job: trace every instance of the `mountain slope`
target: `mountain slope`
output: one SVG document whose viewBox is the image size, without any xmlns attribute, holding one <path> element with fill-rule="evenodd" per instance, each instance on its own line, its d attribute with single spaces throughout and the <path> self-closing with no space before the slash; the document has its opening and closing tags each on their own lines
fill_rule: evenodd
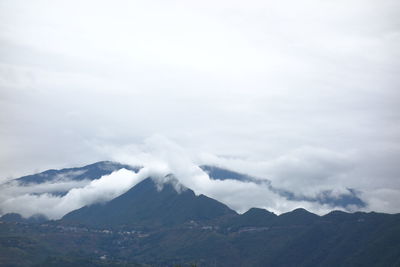
<svg viewBox="0 0 400 267">
<path fill-rule="evenodd" d="M 181 192 L 177 192 L 172 183 L 165 183 L 159 191 L 157 185 L 151 178 L 147 178 L 132 188 L 124 194 L 106 203 L 87 206 L 69 213 L 64 216 L 61 221 L 64 223 L 75 223 L 93 226 L 106 226 L 110 227 L 133 226 L 147 226 L 145 227 L 170 226 L 180 224 L 190 221 L 206 221 L 227 215 L 237 214 L 225 205 L 215 200 L 202 195 L 196 196 L 192 190 L 186 188 Z"/>
<path fill-rule="evenodd" d="M 91 180 L 97 179 L 104 175 L 108 175 L 115 171 L 119 170 L 123 168 L 136 172 L 139 172 L 140 167 L 135 167 L 115 162 L 107 161 L 102 161 L 81 167 L 71 168 L 67 168 L 59 170 L 49 170 L 39 173 L 31 175 L 24 176 L 16 179 L 15 180 L 22 184 L 38 184 L 46 182 L 50 182 L 62 180 L 73 180 L 78 181 L 86 179 Z"/>
<path fill-rule="evenodd" d="M 266 227 L 249 227 L 228 230 L 229 226 L 211 227 L 202 226 L 189 228 L 187 224 L 182 224 L 175 227 L 157 227 L 149 230 L 141 229 L 134 233 L 129 230 L 107 228 L 103 231 L 89 227 L 68 227 L 61 223 L 33 224 L 0 222 L 0 265 L 14 266 L 23 260 L 26 267 L 41 263 L 41 266 L 58 266 L 58 261 L 55 265 L 47 264 L 57 257 L 71 263 L 74 259 L 95 260 L 104 256 L 108 259 L 127 265 L 135 261 L 150 266 L 190 266 L 195 263 L 199 266 L 242 267 L 250 266 L 301 267 L 371 266 L 394 267 L 400 266 L 400 214 L 357 213 L 353 214 L 338 212 L 315 218 L 302 209 L 284 215 L 285 220 L 289 218 L 294 220 L 294 224 L 280 225 L 270 225 Z M 232 215 L 249 219 L 249 226 L 258 222 L 257 217 L 263 219 L 270 218 L 276 222 L 279 217 L 260 209 L 253 209 L 242 215 Z M 298 224 L 305 218 L 312 218 L 312 224 Z"/>
<path fill-rule="evenodd" d="M 240 173 L 226 169 L 215 166 L 207 165 L 201 165 L 200 168 L 209 175 L 210 178 L 216 180 L 225 180 L 229 179 L 236 180 L 244 182 L 253 182 L 257 183 L 266 182 L 270 182 L 267 180 L 262 181 L 264 180 L 257 179 L 248 175 Z"/>
<path fill-rule="evenodd" d="M 255 228 L 260 227 L 267 227 L 271 226 L 278 217 L 277 215 L 264 209 L 256 208 L 251 208 L 246 212 L 240 215 L 227 218 L 223 221 L 221 223 L 222 226 L 231 230 L 229 231 L 240 231 L 238 230 L 251 227 Z"/>
<path fill-rule="evenodd" d="M 346 209 L 349 207 L 354 207 L 363 208 L 368 205 L 358 196 L 358 191 L 347 187 L 347 191 L 339 195 L 334 194 L 332 190 L 324 190 L 320 192 L 315 196 L 312 197 L 304 195 L 299 195 L 294 192 L 281 188 L 274 186 L 270 180 L 266 179 L 262 179 L 250 176 L 246 174 L 240 173 L 223 168 L 215 166 L 209 165 L 202 165 L 198 167 L 200 167 L 203 171 L 207 173 L 210 178 L 214 180 L 227 180 L 227 179 L 253 183 L 266 187 L 271 191 L 281 196 L 288 200 L 295 201 L 299 201 L 316 202 L 320 204 L 326 204 L 334 208 L 337 207 L 341 207 Z"/>
<path fill-rule="evenodd" d="M 306 210 L 302 208 L 298 208 L 290 212 L 284 213 L 277 217 L 278 218 L 274 221 L 274 225 L 286 226 L 289 225 L 310 225 L 320 220 L 319 216 Z"/>
</svg>

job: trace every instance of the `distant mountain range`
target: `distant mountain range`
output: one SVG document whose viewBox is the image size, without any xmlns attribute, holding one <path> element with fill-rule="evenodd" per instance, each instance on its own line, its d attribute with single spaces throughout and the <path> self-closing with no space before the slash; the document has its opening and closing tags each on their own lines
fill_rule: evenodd
<svg viewBox="0 0 400 267">
<path fill-rule="evenodd" d="M 230 179 L 237 180 L 245 182 L 250 182 L 263 185 L 273 192 L 278 194 L 288 200 L 301 201 L 312 202 L 316 202 L 320 204 L 326 204 L 335 207 L 340 207 L 345 208 L 349 206 L 352 206 L 360 208 L 366 207 L 366 203 L 358 197 L 356 189 L 348 188 L 346 193 L 339 195 L 333 195 L 332 190 L 326 190 L 322 191 L 315 197 L 311 197 L 297 194 L 288 190 L 276 187 L 270 181 L 266 179 L 262 179 L 243 174 L 215 166 L 203 165 L 199 167 L 207 173 L 212 179 L 221 180 L 225 180 Z"/>
<path fill-rule="evenodd" d="M 362 212 L 350 213 L 335 211 L 321 217 L 302 209 L 297 209 L 279 216 L 264 209 L 252 208 L 242 214 L 238 214 L 223 203 L 203 195 L 195 195 L 191 189 L 181 186 L 171 173 L 163 184 L 160 179 L 152 177 L 143 180 L 121 195 L 107 202 L 86 206 L 65 215 L 61 220 L 49 221 L 39 216 L 25 219 L 17 214 L 7 214 L 0 218 L 0 266 L 400 266 L 400 214 L 366 213 Z M 51 170 L 39 174 L 22 177 L 17 180 L 25 184 L 49 182 L 56 179 L 93 180 L 125 167 L 136 172 L 141 168 L 110 162 L 100 162 L 88 166 L 57 171 Z M 269 182 L 238 173 L 212 166 L 200 166 L 214 179 L 234 179 L 243 181 L 270 184 Z"/>
<path fill-rule="evenodd" d="M 315 202 L 335 207 L 340 207 L 346 209 L 351 206 L 361 208 L 366 207 L 367 204 L 358 196 L 358 191 L 352 188 L 348 188 L 346 193 L 340 195 L 334 194 L 332 190 L 326 190 L 322 191 L 314 197 L 297 194 L 288 190 L 276 187 L 268 179 L 255 177 L 216 166 L 206 165 L 201 165 L 200 168 L 209 175 L 210 178 L 216 180 L 225 180 L 229 179 L 258 184 L 266 187 L 273 192 L 288 200 L 296 201 Z M 48 170 L 40 173 L 22 177 L 14 180 L 24 185 L 31 184 L 38 184 L 46 182 L 52 182 L 66 180 L 82 181 L 83 180 L 94 180 L 99 178 L 104 175 L 108 175 L 115 171 L 119 170 L 123 168 L 132 171 L 137 172 L 142 168 L 139 166 L 132 166 L 109 161 L 103 161 L 92 164 L 83 167 L 69 168 L 58 170 Z M 65 190 L 64 192 L 48 192 L 50 193 L 60 195 L 67 193 Z"/>
<path fill-rule="evenodd" d="M 58 170 L 51 169 L 40 173 L 25 176 L 15 179 L 17 181 L 24 185 L 31 184 L 38 184 L 48 182 L 53 182 L 63 180 L 72 180 L 79 181 L 87 179 L 88 180 L 92 180 L 99 179 L 101 176 L 108 175 L 115 171 L 122 169 L 122 168 L 136 172 L 138 172 L 141 167 L 127 165 L 109 161 L 103 161 L 84 166 L 83 167 L 69 168 Z"/>
</svg>

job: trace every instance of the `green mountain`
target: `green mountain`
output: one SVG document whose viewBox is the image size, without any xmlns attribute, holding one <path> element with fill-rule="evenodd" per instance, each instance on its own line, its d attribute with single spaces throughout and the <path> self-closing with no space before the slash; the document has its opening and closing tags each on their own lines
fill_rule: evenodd
<svg viewBox="0 0 400 267">
<path fill-rule="evenodd" d="M 242 214 L 238 214 L 222 203 L 203 195 L 196 196 L 193 191 L 180 185 L 173 177 L 169 176 L 165 184 L 156 179 L 147 178 L 120 196 L 108 202 L 84 207 L 66 214 L 60 221 L 44 221 L 41 217 L 24 219 L 17 214 L 7 214 L 0 218 L 0 266 L 160 266 L 175 267 L 179 266 L 260 267 L 268 266 L 277 267 L 303 267 L 370 266 L 395 267 L 400 266 L 400 214 L 367 213 L 363 212 L 349 213 L 338 211 L 333 211 L 323 216 L 319 216 L 301 208 L 279 215 L 263 209 L 253 208 Z"/>
<path fill-rule="evenodd" d="M 179 193 L 175 188 L 176 184 L 170 182 L 163 184 L 161 189 L 152 178 L 147 178 L 132 188 L 122 195 L 106 203 L 87 206 L 69 213 L 64 216 L 61 221 L 62 223 L 79 224 L 90 226 L 123 227 L 162 227 L 178 225 L 189 221 L 204 222 L 228 215 L 234 215 L 237 213 L 225 205 L 215 200 L 203 195 L 196 196 L 194 192 L 187 188 L 182 188 Z"/>
</svg>

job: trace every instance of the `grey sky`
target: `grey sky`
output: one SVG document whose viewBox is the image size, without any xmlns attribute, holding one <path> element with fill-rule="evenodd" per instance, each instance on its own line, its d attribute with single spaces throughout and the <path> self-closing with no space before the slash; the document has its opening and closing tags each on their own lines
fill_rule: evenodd
<svg viewBox="0 0 400 267">
<path fill-rule="evenodd" d="M 328 188 L 340 191 L 347 187 L 359 190 L 371 209 L 389 212 L 400 212 L 400 121 L 399 117 L 400 55 L 400 4 L 397 0 L 282 1 L 33 1 L 0 0 L 0 177 L 9 178 L 47 169 L 81 165 L 106 159 L 134 162 L 157 158 L 167 161 L 184 156 L 197 163 L 214 163 L 269 179 L 277 186 L 311 195 Z"/>
</svg>

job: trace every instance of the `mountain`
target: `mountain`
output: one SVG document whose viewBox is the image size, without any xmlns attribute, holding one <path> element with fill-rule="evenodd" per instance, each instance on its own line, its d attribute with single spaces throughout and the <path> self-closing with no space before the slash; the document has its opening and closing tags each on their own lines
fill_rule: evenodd
<svg viewBox="0 0 400 267">
<path fill-rule="evenodd" d="M 4 222 L 23 223 L 42 223 L 48 220 L 45 216 L 39 214 L 31 216 L 32 217 L 27 218 L 23 218 L 20 214 L 14 213 L 7 213 L 0 217 L 0 221 Z"/>
<path fill-rule="evenodd" d="M 274 223 L 276 225 L 284 226 L 291 225 L 310 225 L 314 223 L 320 219 L 320 216 L 319 216 L 308 211 L 302 208 L 298 208 L 290 212 L 284 213 L 280 215 Z"/>
<path fill-rule="evenodd" d="M 367 204 L 358 196 L 359 192 L 354 189 L 348 188 L 347 191 L 339 195 L 334 194 L 332 190 L 324 190 L 312 197 L 296 194 L 294 192 L 274 186 L 270 180 L 255 177 L 224 168 L 211 165 L 201 165 L 200 168 L 209 175 L 210 178 L 216 180 L 226 180 L 228 179 L 242 181 L 240 182 L 254 183 L 267 188 L 272 192 L 277 194 L 286 199 L 292 201 L 297 201 L 316 202 L 320 204 L 328 205 L 334 208 L 338 207 L 346 209 L 353 207 L 364 208 Z M 39 184 L 49 182 L 80 181 L 85 180 L 94 180 L 99 178 L 104 175 L 108 175 L 115 171 L 119 170 L 123 168 L 136 172 L 142 168 L 138 166 L 132 166 L 115 162 L 107 161 L 102 161 L 81 167 L 73 168 L 69 168 L 58 170 L 48 170 L 40 173 L 24 176 L 13 181 L 18 181 L 20 185 L 27 186 L 25 185 Z M 60 196 L 64 195 L 69 191 L 46 192 L 48 193 Z"/>
<path fill-rule="evenodd" d="M 162 185 L 162 187 L 151 178 L 147 178 L 120 196 L 106 203 L 87 206 L 69 213 L 62 218 L 61 222 L 87 225 L 92 226 L 120 227 L 124 226 L 135 227 L 156 227 L 177 225 L 192 221 L 201 222 L 209 221 L 219 217 L 237 214 L 225 205 L 215 200 L 203 195 L 196 196 L 192 190 L 187 188 L 181 188 L 179 192 L 176 189 L 176 181 L 168 182 Z"/>
<path fill-rule="evenodd" d="M 148 178 L 143 180 L 118 197 L 107 202 L 84 207 L 66 214 L 61 220 L 44 222 L 42 217 L 24 219 L 17 214 L 7 214 L 0 218 L 0 266 L 185 266 L 256 267 L 270 266 L 277 267 L 307 267 L 320 266 L 324 267 L 345 266 L 400 266 L 400 214 L 392 214 L 333 211 L 323 216 L 319 216 L 301 208 L 283 214 L 277 215 L 264 209 L 252 208 L 242 214 L 238 214 L 222 203 L 203 195 L 197 195 L 189 188 L 183 187 L 171 174 L 164 179 Z M 99 170 L 105 167 L 101 163 L 93 168 Z M 232 177 L 231 173 L 218 171 L 219 175 L 223 174 Z M 224 178 L 213 173 L 214 177 Z"/>
<path fill-rule="evenodd" d="M 295 201 L 318 202 L 316 203 L 328 205 L 332 207 L 341 207 L 346 209 L 349 207 L 353 207 L 364 208 L 368 205 L 358 196 L 359 192 L 356 190 L 351 188 L 347 188 L 347 192 L 345 192 L 339 195 L 333 193 L 333 190 L 324 190 L 320 192 L 315 196 L 311 197 L 310 196 L 300 195 L 286 189 L 281 188 L 274 186 L 270 180 L 253 177 L 249 175 L 233 171 L 223 168 L 215 166 L 209 165 L 201 165 L 200 168 L 209 175 L 210 178 L 216 180 L 225 180 L 229 179 L 244 182 L 249 182 L 258 184 L 258 185 L 267 187 L 269 190 L 281 196 L 288 200 Z"/>
<path fill-rule="evenodd" d="M 106 224 L 92 226 L 66 224 L 62 221 L 45 223 L 9 222 L 4 221 L 0 223 L 0 266 L 175 266 L 200 266 L 241 267 L 252 266 L 297 267 L 376 266 L 400 267 L 400 214 L 358 213 L 353 214 L 336 211 L 323 216 L 314 215 L 300 209 L 278 216 L 261 209 L 251 209 L 242 215 L 228 213 L 230 218 L 221 223 L 217 220 L 205 221 L 201 223 L 191 221 L 171 227 L 155 224 L 148 220 L 142 221 L 150 224 L 150 228 L 113 228 Z M 243 225 L 231 225 L 226 222 L 235 219 Z M 141 186 L 155 186 L 153 182 L 146 180 Z M 160 216 L 148 214 L 152 218 L 159 220 Z M 283 220 L 286 224 L 278 224 L 279 220 Z M 103 217 L 111 215 L 106 213 Z"/>
<path fill-rule="evenodd" d="M 225 180 L 229 179 L 241 181 L 246 182 L 252 182 L 259 183 L 263 182 L 263 180 L 244 174 L 233 171 L 219 167 L 210 165 L 201 165 L 200 168 L 209 175 L 210 178 L 216 180 Z M 265 180 L 265 182 L 270 182 L 267 180 Z"/>
<path fill-rule="evenodd" d="M 110 161 L 103 161 L 81 167 L 72 168 L 68 168 L 57 170 L 52 169 L 39 173 L 31 175 L 24 176 L 16 179 L 15 180 L 24 185 L 31 184 L 38 184 L 46 182 L 51 182 L 63 180 L 73 180 L 78 181 L 86 179 L 91 180 L 97 179 L 104 175 L 108 175 L 115 171 L 119 170 L 123 168 L 136 172 L 140 171 L 140 167 L 137 167 Z"/>
<path fill-rule="evenodd" d="M 277 218 L 277 215 L 264 209 L 256 208 L 252 208 L 240 216 L 244 222 L 253 226 L 257 224 L 263 225 L 267 225 L 272 221 Z"/>
</svg>

